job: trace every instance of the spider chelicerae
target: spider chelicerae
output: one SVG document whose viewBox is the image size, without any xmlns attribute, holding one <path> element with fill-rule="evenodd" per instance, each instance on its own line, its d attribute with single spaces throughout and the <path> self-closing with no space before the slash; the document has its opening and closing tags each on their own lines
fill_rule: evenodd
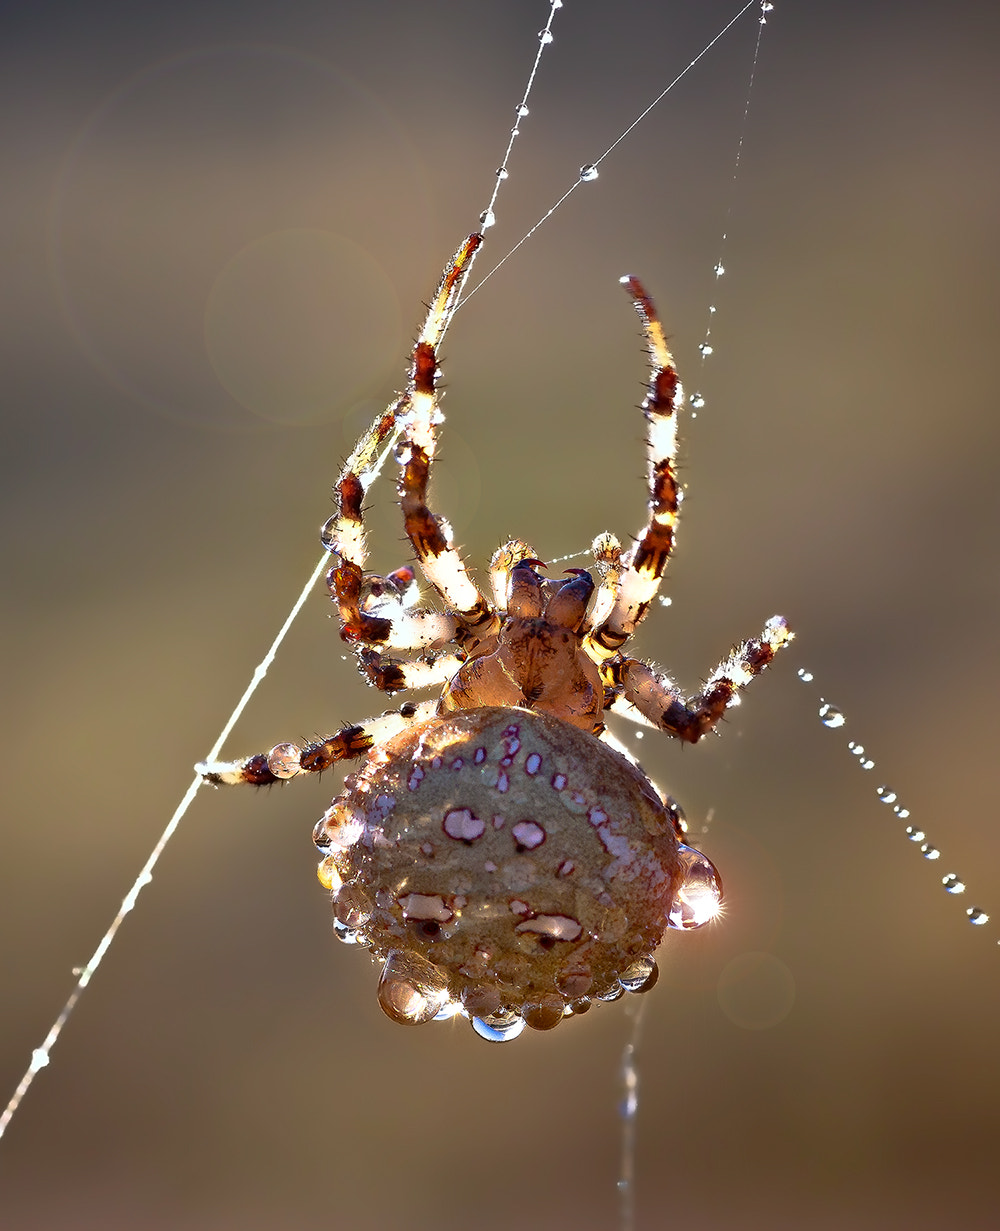
<svg viewBox="0 0 1000 1231">
<path fill-rule="evenodd" d="M 323 856 L 318 877 L 332 894 L 336 934 L 366 948 L 381 965 L 378 1003 L 396 1021 L 413 1024 L 463 1013 L 484 1038 L 505 1041 L 528 1026 L 545 1030 L 601 1001 L 650 988 L 657 978 L 653 952 L 669 927 L 691 929 L 717 915 L 722 883 L 709 859 L 685 843 L 683 811 L 655 787 L 605 727 L 606 712 L 626 713 L 688 743 L 701 739 L 792 636 L 781 616 L 768 620 L 761 635 L 737 646 L 693 697 L 623 649 L 651 606 L 673 546 L 680 495 L 675 469 L 677 413 L 684 395 L 654 305 L 636 277 L 622 278 L 641 320 L 652 366 L 644 410 L 648 426 L 648 519 L 629 551 L 608 533 L 593 542 L 595 570 L 570 569 L 566 580 L 545 579 L 535 549 L 519 539 L 503 544 L 489 564 L 491 602 L 473 581 L 444 521 L 428 507 L 426 496 L 439 422 L 436 352 L 483 238 L 469 236 L 447 266 L 413 351 L 407 386 L 360 440 L 335 485 L 335 510 L 321 536 L 336 561 L 326 578 L 342 627 L 370 684 L 388 694 L 437 686 L 439 698 L 413 703 L 300 748 L 291 742 L 237 762 L 201 764 L 199 770 L 210 783 L 265 785 L 347 761 L 362 762 L 315 828 L 314 840 Z M 363 498 L 394 445 L 404 525 L 420 570 L 441 599 L 443 610 L 418 606 L 414 570 L 404 566 L 384 578 L 366 572 Z"/>
</svg>

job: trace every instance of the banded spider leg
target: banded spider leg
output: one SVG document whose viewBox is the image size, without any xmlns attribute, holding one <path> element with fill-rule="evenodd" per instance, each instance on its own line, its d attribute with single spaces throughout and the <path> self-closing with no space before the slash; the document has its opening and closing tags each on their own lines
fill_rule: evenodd
<svg viewBox="0 0 1000 1231">
<path fill-rule="evenodd" d="M 407 385 L 361 437 L 344 466 L 334 488 L 337 509 L 322 529 L 322 542 L 340 561 L 328 571 L 327 586 L 338 605 L 342 638 L 357 645 L 362 668 L 375 685 L 386 692 L 444 682 L 462 660 L 450 654 L 433 661 L 402 665 L 384 661 L 370 646 L 426 651 L 449 644 L 457 635 L 462 617 L 428 609 L 410 609 L 402 599 L 413 571 L 402 568 L 388 578 L 365 576 L 364 567 L 367 557 L 363 510 L 364 496 L 401 434 L 409 454 L 419 457 L 411 480 L 407 528 L 421 564 L 428 562 L 428 577 L 446 587 L 441 592 L 465 600 L 472 584 L 458 553 L 451 549 L 424 500 L 429 460 L 433 455 L 433 421 L 436 411 L 435 395 L 436 349 L 447 329 L 483 237 L 475 233 L 464 241 L 443 273 L 414 348 Z M 210 783 L 266 785 L 306 772 L 320 772 L 339 761 L 362 757 L 376 740 L 387 737 L 430 709 L 427 705 L 402 707 L 398 715 L 385 715 L 361 726 L 351 726 L 300 749 L 291 742 L 234 762 L 200 763 L 196 768 Z M 493 614 L 476 590 L 471 607 L 480 620 Z M 420 478 L 419 456 L 426 462 Z"/>
<path fill-rule="evenodd" d="M 607 533 L 594 541 L 593 554 L 603 577 L 595 604 L 592 627 L 584 643 L 587 653 L 600 665 L 606 688 L 606 705 L 692 744 L 715 727 L 746 685 L 768 665 L 793 636 L 782 616 L 769 619 L 760 636 L 745 641 L 717 666 L 700 692 L 686 700 L 669 679 L 634 658 L 623 657 L 620 651 L 646 615 L 657 592 L 675 543 L 675 532 L 682 495 L 676 476 L 677 414 L 683 403 L 683 391 L 654 303 L 637 277 L 625 276 L 620 281 L 630 295 L 643 327 L 651 365 L 648 389 L 642 408 L 649 425 L 648 448 L 649 517 L 633 548 L 624 557 L 616 539 Z"/>
</svg>

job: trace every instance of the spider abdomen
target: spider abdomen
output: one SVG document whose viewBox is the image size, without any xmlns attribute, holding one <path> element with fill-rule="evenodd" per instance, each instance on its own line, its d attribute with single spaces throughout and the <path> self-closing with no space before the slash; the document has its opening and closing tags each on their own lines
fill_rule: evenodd
<svg viewBox="0 0 1000 1231">
<path fill-rule="evenodd" d="M 557 1025 L 567 1005 L 617 995 L 638 961 L 648 963 L 662 937 L 687 870 L 675 829 L 675 815 L 636 766 L 590 734 L 552 716 L 521 708 L 485 707 L 448 714 L 410 727 L 374 749 L 317 826 L 316 842 L 324 852 L 339 925 L 386 964 L 379 996 L 383 1008 L 398 1021 L 420 1021 L 436 1015 L 448 1003 L 464 1006 L 472 1017 L 519 1013 L 533 1026 Z M 416 1002 L 407 989 L 420 989 Z"/>
</svg>

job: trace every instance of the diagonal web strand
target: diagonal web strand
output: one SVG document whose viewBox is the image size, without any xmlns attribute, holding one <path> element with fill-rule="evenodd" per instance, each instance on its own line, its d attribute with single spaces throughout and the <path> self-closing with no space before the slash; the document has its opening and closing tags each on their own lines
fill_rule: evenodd
<svg viewBox="0 0 1000 1231">
<path fill-rule="evenodd" d="M 204 782 L 200 776 L 196 774 L 122 902 L 120 907 L 89 960 L 77 973 L 77 980 L 63 1008 L 53 1023 L 41 1045 L 33 1050 L 30 1062 L 6 1108 L 0 1117 L 1 1138 L 38 1072 L 48 1065 L 52 1048 L 58 1039 L 77 1002 L 104 958 L 126 916 L 131 912 L 143 888 L 151 882 L 153 871 L 167 845 Z M 278 649 L 317 583 L 329 565 L 329 556 L 324 553 L 292 607 L 264 657 L 255 669 L 246 689 L 221 730 L 206 759 L 217 759 L 225 742 L 272 663 Z"/>
</svg>

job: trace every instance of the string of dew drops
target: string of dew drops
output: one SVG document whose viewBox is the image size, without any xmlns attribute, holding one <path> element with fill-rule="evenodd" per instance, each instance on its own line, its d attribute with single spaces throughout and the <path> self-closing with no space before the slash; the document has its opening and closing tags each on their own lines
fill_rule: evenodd
<svg viewBox="0 0 1000 1231">
<path fill-rule="evenodd" d="M 900 799 L 896 791 L 883 782 L 874 788 L 874 794 L 885 807 L 890 808 L 894 817 L 903 824 L 906 838 L 918 847 L 920 853 L 928 862 L 937 863 L 941 858 L 941 850 L 931 842 L 923 829 L 911 822 L 911 811 Z M 839 731 L 848 723 L 844 711 L 821 696 L 819 700 L 818 717 L 825 728 Z M 861 771 L 870 772 L 876 764 L 863 745 L 855 740 L 846 740 L 846 748 Z M 943 890 L 950 895 L 959 896 L 966 892 L 966 882 L 955 872 L 948 872 L 940 879 Z M 965 908 L 965 917 L 972 926 L 983 927 L 990 921 L 990 915 L 980 907 L 973 905 Z M 797 670 L 798 679 L 807 686 L 814 683 L 814 675 L 804 667 Z"/>
<path fill-rule="evenodd" d="M 740 172 L 753 89 L 758 67 L 763 30 L 767 22 L 767 14 L 773 11 L 774 5 L 768 0 L 761 0 L 756 41 L 750 71 L 730 186 L 730 190 L 718 252 L 712 271 L 716 282 L 726 274 L 725 257 L 736 186 Z M 713 354 L 712 333 L 713 321 L 718 311 L 715 302 L 708 304 L 705 331 L 698 347 L 703 369 L 705 360 Z M 697 418 L 699 410 L 705 406 L 706 400 L 701 390 L 694 390 L 688 398 L 691 418 Z"/>
</svg>

